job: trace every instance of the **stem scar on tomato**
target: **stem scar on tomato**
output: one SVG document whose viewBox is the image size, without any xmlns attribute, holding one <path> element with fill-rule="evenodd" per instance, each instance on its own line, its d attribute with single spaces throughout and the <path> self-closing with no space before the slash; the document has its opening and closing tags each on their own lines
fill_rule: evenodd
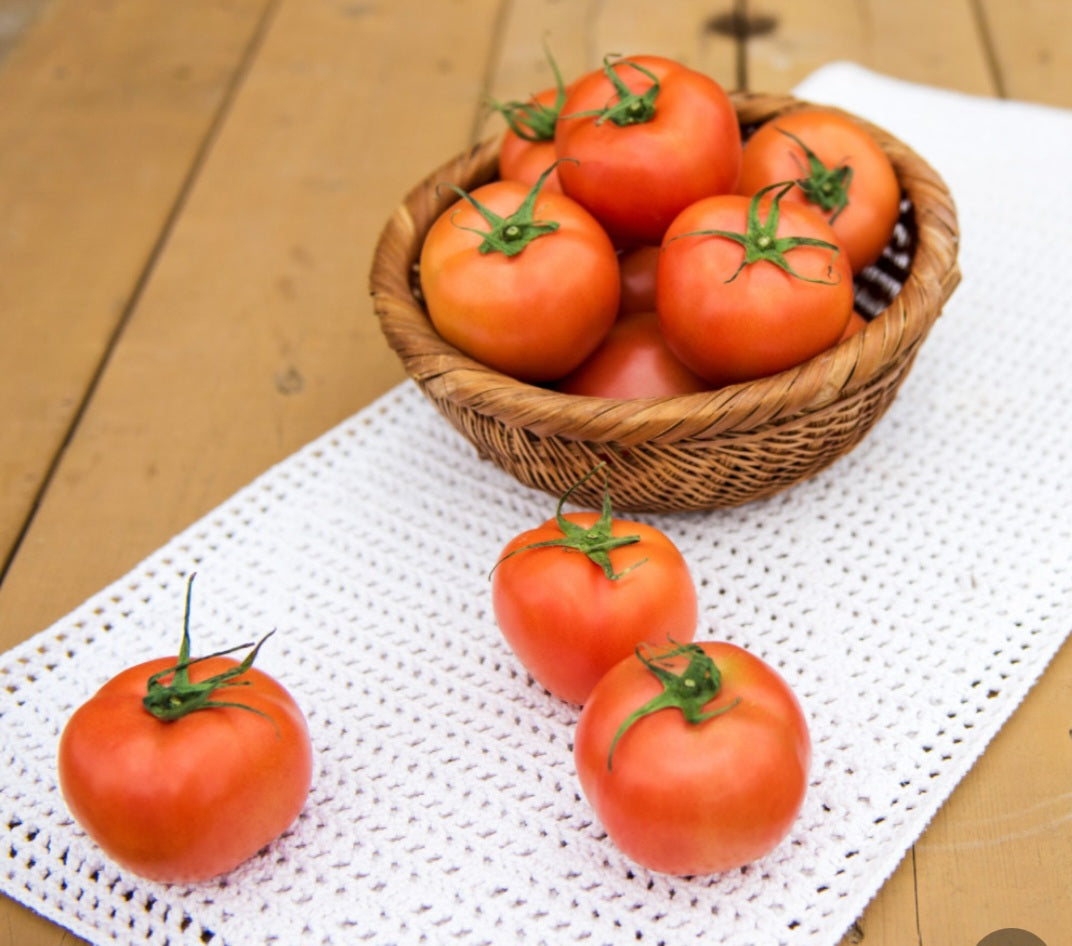
<svg viewBox="0 0 1072 946">
<path fill-rule="evenodd" d="M 782 128 L 775 126 L 779 133 L 789 138 L 802 149 L 808 163 L 806 175 L 795 181 L 810 202 L 818 205 L 826 213 L 830 214 L 829 220 L 832 224 L 849 203 L 848 192 L 853 176 L 853 168 L 846 163 L 841 163 L 828 168 L 809 147 L 796 135 Z M 794 159 L 799 163 L 799 156 L 793 155 Z"/>
<path fill-rule="evenodd" d="M 248 686 L 250 682 L 234 679 L 250 669 L 262 645 L 275 631 L 268 632 L 259 642 L 242 644 L 201 657 L 191 659 L 189 625 L 193 582 L 196 572 L 188 578 L 186 593 L 183 636 L 177 663 L 149 677 L 146 696 L 142 699 L 144 708 L 162 722 L 173 722 L 193 712 L 205 709 L 228 707 L 243 709 L 264 717 L 278 727 L 270 715 L 258 709 L 239 702 L 212 699 L 216 691 L 227 687 Z M 239 664 L 221 673 L 196 683 L 189 680 L 189 667 L 212 658 L 226 655 L 249 647 L 253 648 Z M 172 673 L 172 681 L 166 684 L 160 681 Z"/>
<path fill-rule="evenodd" d="M 681 711 L 687 723 L 697 725 L 727 712 L 740 703 L 740 696 L 729 704 L 706 713 L 702 712 L 703 708 L 718 695 L 721 687 L 721 673 L 712 658 L 706 654 L 700 645 L 689 642 L 649 658 L 643 653 L 644 645 L 637 645 L 636 656 L 659 680 L 663 686 L 663 692 L 632 712 L 622 723 L 616 732 L 608 748 L 607 769 L 612 770 L 613 753 L 623 735 L 641 718 L 667 708 L 675 708 Z M 688 663 L 684 670 L 679 674 L 660 664 L 682 655 L 688 655 Z"/>
<path fill-rule="evenodd" d="M 586 482 L 597 472 L 605 467 L 605 463 L 599 463 L 569 488 L 558 500 L 555 517 L 556 522 L 563 533 L 563 537 L 534 543 L 514 550 L 497 562 L 492 571 L 507 558 L 534 549 L 552 547 L 559 547 L 580 552 L 601 568 L 608 580 L 617 580 L 644 563 L 646 558 L 634 563 L 620 572 L 615 572 L 608 553 L 616 548 L 639 542 L 641 537 L 637 535 L 614 536 L 612 532 L 613 512 L 609 488 L 606 477 L 601 512 L 597 520 L 587 529 L 567 519 L 562 511 L 564 504 L 575 490 Z"/>
<path fill-rule="evenodd" d="M 670 241 L 697 236 L 718 236 L 735 241 L 745 249 L 745 255 L 739 266 L 725 282 L 732 283 L 746 266 L 762 261 L 770 262 L 794 277 L 804 281 L 826 285 L 836 285 L 840 280 L 827 280 L 804 276 L 794 270 L 784 255 L 796 247 L 811 246 L 829 249 L 835 256 L 842 251 L 836 244 L 813 237 L 799 236 L 778 237 L 776 233 L 780 215 L 780 200 L 797 182 L 787 181 L 774 183 L 759 190 L 751 199 L 748 210 L 746 233 L 715 229 L 694 231 L 673 236 Z M 759 209 L 760 203 L 766 194 L 776 190 L 765 221 L 760 222 Z"/>
<path fill-rule="evenodd" d="M 509 257 L 519 254 L 536 238 L 555 232 L 561 225 L 556 221 L 538 221 L 534 219 L 534 205 L 540 190 L 558 163 L 574 159 L 563 158 L 556 161 L 543 172 L 516 211 L 505 217 L 501 217 L 482 204 L 457 185 L 448 182 L 447 186 L 472 205 L 491 227 L 491 231 L 484 231 L 458 224 L 459 228 L 479 235 L 484 238 L 477 250 L 482 254 L 500 252 Z"/>
</svg>

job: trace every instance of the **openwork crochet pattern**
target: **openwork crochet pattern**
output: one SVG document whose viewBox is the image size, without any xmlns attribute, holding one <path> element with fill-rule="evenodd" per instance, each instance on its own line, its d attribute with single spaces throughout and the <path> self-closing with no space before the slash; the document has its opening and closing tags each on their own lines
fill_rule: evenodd
<svg viewBox="0 0 1072 946">
<path fill-rule="evenodd" d="M 963 283 L 940 318 L 896 401 L 864 443 L 817 477 L 771 499 L 726 511 L 645 517 L 670 534 L 692 566 L 702 603 L 700 637 L 733 640 L 776 666 L 797 692 L 810 722 L 815 751 L 809 794 L 792 834 L 769 857 L 717 877 L 680 878 L 653 874 L 630 862 L 606 838 L 579 790 L 570 750 L 577 710 L 533 684 L 500 637 L 490 608 L 488 572 L 508 538 L 553 514 L 554 499 L 523 487 L 475 454 L 408 382 L 274 468 L 65 618 L 0 659 L 0 825 L 5 833 L 0 889 L 92 942 L 179 946 L 414 944 L 700 944 L 707 946 L 835 946 L 1048 663 L 1072 627 L 1071 420 L 1069 230 L 1051 211 L 1072 206 L 1064 159 L 1072 150 L 1072 114 L 939 92 L 836 63 L 811 77 L 796 94 L 843 106 L 889 129 L 927 157 L 953 189 L 961 219 Z M 290 689 L 309 719 L 315 754 L 313 787 L 303 814 L 284 836 L 225 878 L 189 887 L 148 883 L 113 866 L 70 818 L 56 785 L 57 738 L 70 713 L 120 668 L 176 650 L 187 574 L 197 570 L 191 632 L 201 654 L 276 629 L 257 662 Z M 962 144 L 981 130 L 993 136 L 982 148 Z M 993 200 L 993 181 L 1002 181 L 1006 199 Z"/>
</svg>

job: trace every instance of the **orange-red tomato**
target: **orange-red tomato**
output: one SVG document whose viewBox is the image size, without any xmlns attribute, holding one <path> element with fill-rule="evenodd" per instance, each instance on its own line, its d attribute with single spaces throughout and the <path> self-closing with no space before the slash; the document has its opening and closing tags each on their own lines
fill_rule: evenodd
<svg viewBox="0 0 1072 946">
<path fill-rule="evenodd" d="M 599 515 L 593 512 L 562 513 L 561 501 L 556 517 L 517 536 L 506 545 L 492 575 L 492 607 L 505 640 L 533 678 L 556 697 L 582 705 L 602 675 L 641 642 L 664 643 L 669 639 L 688 641 L 694 637 L 698 613 L 696 590 L 686 560 L 666 534 L 651 525 L 615 518 L 607 504 Z M 585 531 L 589 536 L 579 541 L 590 550 L 602 548 L 605 558 L 597 561 L 579 549 L 556 543 Z"/>
<path fill-rule="evenodd" d="M 795 366 L 838 342 L 852 311 L 854 290 L 848 257 L 838 249 L 834 232 L 818 213 L 799 203 L 777 202 L 775 193 L 751 198 L 738 195 L 721 195 L 696 202 L 680 214 L 667 230 L 657 272 L 657 312 L 669 347 L 683 363 L 714 386 L 752 380 Z M 748 235 L 749 250 L 729 234 Z M 784 243 L 791 240 L 822 241 L 822 245 Z M 783 265 L 770 258 L 775 250 Z"/>
<path fill-rule="evenodd" d="M 214 705 L 165 722 L 143 706 L 149 679 L 159 674 L 161 686 L 174 683 L 177 660 L 173 657 L 152 660 L 123 670 L 73 713 L 60 736 L 57 773 L 62 794 L 73 817 L 112 860 L 137 875 L 164 883 L 198 883 L 232 870 L 283 833 L 298 816 L 310 789 L 312 766 L 310 738 L 304 716 L 285 687 L 253 666 L 238 674 L 212 697 Z M 217 674 L 233 673 L 240 663 L 222 655 L 189 665 L 189 681 L 195 685 Z"/>
<path fill-rule="evenodd" d="M 569 197 L 511 181 L 496 181 L 475 189 L 471 195 L 450 207 L 435 221 L 424 239 L 420 260 L 420 281 L 431 322 L 443 338 L 478 361 L 523 381 L 540 382 L 559 379 L 581 363 L 601 342 L 615 320 L 620 296 L 617 256 L 609 237 L 592 215 Z M 489 234 L 496 235 L 516 252 L 488 249 Z M 473 201 L 497 218 L 492 223 Z M 545 230 L 526 240 L 535 228 Z"/>
<path fill-rule="evenodd" d="M 618 399 L 652 397 L 692 393 L 710 389 L 710 385 L 684 365 L 667 346 L 654 311 L 644 312 L 628 312 L 621 314 L 600 346 L 576 369 L 554 386 L 565 393 Z"/>
<path fill-rule="evenodd" d="M 890 239 L 899 214 L 901 190 L 892 162 L 866 128 L 844 114 L 821 108 L 808 108 L 786 113 L 763 124 L 744 145 L 742 167 L 738 192 L 748 196 L 768 185 L 793 179 L 801 183 L 786 195 L 786 200 L 804 202 L 821 211 L 830 223 L 857 273 L 878 259 Z"/>
<path fill-rule="evenodd" d="M 620 313 L 655 311 L 656 298 L 655 293 L 656 275 L 660 246 L 637 246 L 619 254 L 619 265 L 621 288 L 619 308 Z"/>
<path fill-rule="evenodd" d="M 570 160 L 557 167 L 564 191 L 587 207 L 617 241 L 657 244 L 673 217 L 691 202 L 708 195 L 734 191 L 740 171 L 741 141 L 737 114 L 725 90 L 710 77 L 665 57 L 642 55 L 612 61 L 576 80 L 562 108 L 555 134 L 558 157 Z"/>
<path fill-rule="evenodd" d="M 839 342 L 851 337 L 863 329 L 867 324 L 867 320 L 858 312 L 854 310 L 842 334 L 839 339 Z"/>
<path fill-rule="evenodd" d="M 805 798 L 811 754 L 809 730 L 800 705 L 789 686 L 771 666 L 741 647 L 723 642 L 705 642 L 626 657 L 601 679 L 582 710 L 575 733 L 575 759 L 582 790 L 608 835 L 624 854 L 648 869 L 675 875 L 701 875 L 734 869 L 766 855 L 787 837 Z"/>
</svg>

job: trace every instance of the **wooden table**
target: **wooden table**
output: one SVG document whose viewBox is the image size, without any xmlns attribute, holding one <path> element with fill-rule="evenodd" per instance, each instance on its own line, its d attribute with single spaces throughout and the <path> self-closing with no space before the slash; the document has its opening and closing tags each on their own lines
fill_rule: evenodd
<svg viewBox="0 0 1072 946">
<path fill-rule="evenodd" d="M 260 473 L 403 379 L 380 334 L 367 297 L 367 273 L 376 233 L 407 187 L 445 158 L 499 127 L 483 117 L 482 94 L 516 98 L 551 83 L 540 43 L 546 37 L 566 75 L 594 66 L 605 52 L 655 52 L 682 58 L 731 87 L 782 93 L 824 62 L 844 58 L 905 79 L 981 94 L 1072 106 L 1072 9 L 1061 0 L 767 0 L 763 3 L 521 0 L 464 2 L 325 0 L 0 0 L 0 154 L 0 647 L 6 649 L 46 627 Z M 1072 650 L 1069 643 L 844 941 L 872 946 L 974 946 L 990 931 L 1008 927 L 1032 931 L 1049 946 L 1072 942 L 1072 814 Z M 0 945 L 55 946 L 75 938 L 10 901 L 0 899 Z"/>
</svg>

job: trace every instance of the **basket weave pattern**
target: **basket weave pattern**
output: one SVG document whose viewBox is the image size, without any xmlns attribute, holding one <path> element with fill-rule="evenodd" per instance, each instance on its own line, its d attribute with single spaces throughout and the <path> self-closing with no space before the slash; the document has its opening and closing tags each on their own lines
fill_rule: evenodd
<svg viewBox="0 0 1072 946">
<path fill-rule="evenodd" d="M 852 116 L 875 136 L 891 160 L 902 187 L 905 209 L 894 240 L 881 261 L 858 280 L 858 306 L 874 316 L 865 328 L 850 339 L 800 365 L 766 378 L 698 394 L 630 400 L 609 400 L 562 394 L 512 379 L 462 354 L 436 334 L 416 290 L 415 269 L 425 234 L 441 212 L 458 198 L 442 181 L 470 190 L 496 177 L 498 139 L 488 140 L 454 159 L 416 185 L 387 223 L 374 254 L 370 282 L 375 310 L 387 340 L 427 398 L 486 457 L 525 484 L 558 496 L 605 460 L 616 509 L 639 512 L 670 512 L 725 507 L 768 496 L 817 473 L 857 445 L 892 402 L 924 339 L 959 280 L 957 216 L 950 193 L 938 174 L 908 147 L 879 128 Z M 744 130 L 806 103 L 792 97 L 735 93 L 732 97 Z M 603 482 L 591 480 L 570 497 L 579 504 L 599 507 Z"/>
</svg>

